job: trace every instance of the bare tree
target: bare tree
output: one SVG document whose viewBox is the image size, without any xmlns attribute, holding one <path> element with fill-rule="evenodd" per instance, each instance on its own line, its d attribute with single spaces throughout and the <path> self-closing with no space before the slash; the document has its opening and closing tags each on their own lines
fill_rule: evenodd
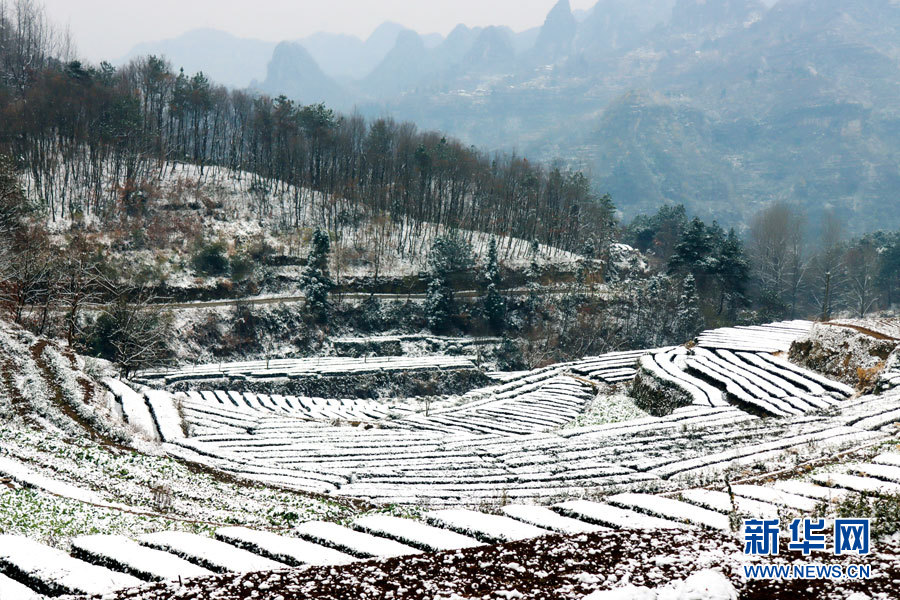
<svg viewBox="0 0 900 600">
<path fill-rule="evenodd" d="M 68 250 L 59 262 L 58 301 L 63 312 L 64 329 L 68 344 L 72 346 L 81 330 L 81 313 L 88 305 L 97 304 L 114 294 L 115 286 L 105 275 L 96 256 L 87 240 L 82 235 L 78 235 L 70 242 Z"/>
<path fill-rule="evenodd" d="M 872 310 L 877 300 L 876 280 L 879 269 L 879 253 L 873 242 L 867 238 L 863 238 L 849 249 L 843 258 L 847 276 L 847 296 L 848 304 L 859 317 L 863 317 Z"/>
<path fill-rule="evenodd" d="M 825 214 L 823 220 L 820 248 L 810 262 L 811 282 L 810 298 L 818 310 L 822 321 L 829 320 L 845 284 L 844 259 L 845 248 L 843 230 L 843 225 L 833 212 L 829 210 Z"/>
<path fill-rule="evenodd" d="M 20 324 L 28 320 L 35 321 L 29 323 L 40 335 L 46 327 L 54 295 L 56 291 L 55 278 L 58 274 L 55 262 L 56 257 L 46 232 L 38 224 L 18 229 L 9 239 L 6 254 L 0 300 L 8 311 L 13 321 Z M 33 311 L 35 319 L 29 319 Z"/>
<path fill-rule="evenodd" d="M 781 202 L 772 205 L 757 214 L 751 223 L 749 251 L 754 272 L 763 293 L 776 297 L 787 307 L 792 318 L 796 315 L 797 307 L 808 264 L 803 253 L 805 219 L 796 209 L 785 203 Z"/>
<path fill-rule="evenodd" d="M 12 243 L 16 233 L 21 227 L 23 218 L 27 211 L 27 206 L 24 193 L 22 189 L 12 161 L 6 155 L 0 155 L 0 280 L 4 279 L 11 260 L 10 253 L 12 249 Z"/>
<path fill-rule="evenodd" d="M 172 332 L 171 315 L 163 310 L 164 306 L 148 287 L 136 287 L 120 291 L 115 302 L 106 308 L 97 321 L 93 335 L 94 351 L 111 359 L 118 365 L 126 377 L 139 370 L 163 364 L 171 355 L 170 342 Z"/>
</svg>

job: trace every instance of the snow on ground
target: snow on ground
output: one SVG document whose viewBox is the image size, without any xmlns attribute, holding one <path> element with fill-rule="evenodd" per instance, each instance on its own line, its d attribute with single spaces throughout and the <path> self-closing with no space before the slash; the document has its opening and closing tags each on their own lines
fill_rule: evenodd
<svg viewBox="0 0 900 600">
<path fill-rule="evenodd" d="M 362 531 L 389 538 L 414 547 L 429 551 L 457 550 L 481 545 L 477 540 L 448 530 L 429 526 L 417 521 L 388 515 L 369 515 L 354 520 L 354 526 Z"/>
<path fill-rule="evenodd" d="M 107 386 L 120 404 L 125 422 L 135 428 L 144 436 L 152 440 L 159 439 L 157 426 L 152 413 L 141 394 L 135 391 L 127 385 L 116 379 L 108 377 L 102 380 L 103 384 Z"/>
<path fill-rule="evenodd" d="M 596 396 L 586 411 L 564 427 L 569 428 L 575 428 L 603 424 L 625 422 L 645 418 L 650 415 L 635 405 L 634 400 L 620 389 L 614 389 L 607 393 L 601 393 Z"/>
<path fill-rule="evenodd" d="M 860 561 L 870 565 L 874 577 L 870 582 L 838 581 L 744 581 L 740 566 L 747 562 L 739 539 L 733 536 L 702 529 L 690 531 L 608 531 L 568 536 L 546 536 L 518 542 L 433 554 L 420 554 L 392 560 L 359 562 L 341 567 L 307 568 L 191 581 L 179 584 L 158 584 L 117 594 L 106 600 L 182 600 L 212 597 L 222 600 L 242 600 L 248 598 L 283 598 L 378 600 L 444 600 L 468 598 L 508 598 L 526 600 L 582 600 L 593 592 L 633 587 L 653 590 L 652 600 L 733 600 L 736 596 L 746 600 L 845 600 L 855 592 L 867 592 L 867 597 L 890 600 L 900 594 L 900 564 L 897 547 L 885 547 Z M 808 562 L 800 553 L 785 552 L 775 561 L 781 564 Z M 858 559 L 842 557 L 835 560 L 844 565 L 855 563 Z"/>
<path fill-rule="evenodd" d="M 167 391 L 147 389 L 143 393 L 159 438 L 165 442 L 171 442 L 184 437 L 183 420 L 179 413 L 175 399 Z"/>
<path fill-rule="evenodd" d="M 531 505 L 524 505 L 514 504 L 501 507 L 503 512 L 507 516 L 531 525 L 554 532 L 568 534 L 584 533 L 600 531 L 608 528 L 563 516 L 546 507 Z"/>
<path fill-rule="evenodd" d="M 694 355 L 748 393 L 788 402 L 810 402 L 819 389 L 829 411 L 808 410 L 780 419 L 759 419 L 731 406 L 686 406 L 665 417 L 646 417 L 565 428 L 591 402 L 582 395 L 592 385 L 608 385 L 638 361 L 643 353 L 617 354 L 531 371 L 437 408 L 433 416 L 412 415 L 379 423 L 377 428 L 358 430 L 301 420 L 273 409 L 291 407 L 297 398 L 273 395 L 266 400 L 226 391 L 200 393 L 206 404 L 177 406 L 191 419 L 188 436 L 162 448 L 174 455 L 190 456 L 237 476 L 302 488 L 315 480 L 342 494 L 442 506 L 497 500 L 494 514 L 457 508 L 427 511 L 422 522 L 376 514 L 360 518 L 352 508 L 195 472 L 172 460 L 82 440 L 73 441 L 14 421 L 0 427 L 0 456 L 21 481 L 40 471 L 40 491 L 17 489 L 0 492 L 0 499 L 34 497 L 68 506 L 131 497 L 130 505 L 154 507 L 149 522 L 159 526 L 139 539 L 220 571 L 274 568 L 284 562 L 306 564 L 319 543 L 355 556 L 394 556 L 399 563 L 417 561 L 418 549 L 457 548 L 446 556 L 495 551 L 469 540 L 508 541 L 537 548 L 554 531 L 597 530 L 574 538 L 607 533 L 601 526 L 631 529 L 631 544 L 642 528 L 668 528 L 667 539 L 729 530 L 731 509 L 762 515 L 786 509 L 804 514 L 818 509 L 827 489 L 885 494 L 900 487 L 900 470 L 892 462 L 897 454 L 883 450 L 807 475 L 810 481 L 769 485 L 742 483 L 730 486 L 735 498 L 726 502 L 721 489 L 676 494 L 695 473 L 708 471 L 712 482 L 725 470 L 732 477 L 762 463 L 763 470 L 788 469 L 808 459 L 821 460 L 848 445 L 875 446 L 891 439 L 892 414 L 900 410 L 900 393 L 844 399 L 841 385 L 762 353 L 714 347 L 694 352 L 671 350 L 670 369 L 686 368 Z M 124 570 L 147 557 L 119 537 L 124 549 L 101 559 Z M 581 496 L 590 488 L 606 496 L 604 502 L 568 499 L 549 508 L 507 503 L 508 499 L 541 502 Z M 681 593 L 688 585 L 652 578 L 632 582 L 662 593 Z M 623 579 L 602 581 L 583 568 L 571 579 L 621 588 Z M 52 532 L 47 528 L 38 534 L 66 549 L 71 528 Z M 576 598 L 595 590 L 556 585 L 557 597 Z M 126 506 L 96 506 L 93 519 L 103 512 L 130 515 Z M 18 556 L 6 567 L 22 574 L 34 566 Z M 330 514 L 363 531 L 319 520 L 330 509 Z M 571 410 L 570 402 L 578 406 L 575 415 L 556 422 L 548 415 Z M 510 423 L 533 423 L 528 431 L 504 430 Z M 185 533 L 185 528 L 218 535 L 221 541 Z M 255 527 L 221 527 L 222 522 L 238 520 Z M 340 569 L 379 569 L 355 561 Z M 524 593 L 512 586 L 494 590 L 498 595 Z M 523 562 L 506 562 L 503 569 L 519 573 Z M 68 492 L 69 498 L 48 495 L 47 489 Z M 290 529 L 307 541 L 282 536 Z M 692 571 L 723 564 L 694 564 Z M 150 526 L 131 524 L 139 534 Z M 170 487 L 153 489 L 161 479 Z"/>
<path fill-rule="evenodd" d="M 312 229 L 318 221 L 318 209 L 324 202 L 330 205 L 334 200 L 312 190 L 280 183 L 263 192 L 253 174 L 212 166 L 201 167 L 191 164 L 169 164 L 151 183 L 160 197 L 159 203 L 173 207 L 166 214 L 180 216 L 187 226 L 195 225 L 206 240 L 221 240 L 233 249 L 266 242 L 277 254 L 305 258 Z M 476 257 L 485 257 L 491 236 L 482 232 L 444 228 L 428 223 L 416 224 L 404 218 L 405 234 L 398 219 L 386 218 L 378 228 L 365 219 L 356 227 L 347 226 L 342 229 L 343 237 L 332 240 L 331 271 L 339 278 L 369 276 L 375 272 L 375 255 L 382 254 L 377 270 L 380 277 L 399 277 L 417 274 L 425 270 L 428 250 L 436 237 L 454 234 L 471 244 Z M 171 288 L 191 288 L 216 283 L 211 280 L 198 278 L 180 248 L 168 250 L 145 250 L 128 252 L 134 263 L 152 265 Z M 497 241 L 501 260 L 508 266 L 524 268 L 534 259 L 539 264 L 573 264 L 581 258 L 575 254 L 541 244 L 537 256 L 531 257 L 531 243 L 521 239 L 500 237 Z M 72 227 L 71 221 L 58 219 L 47 225 L 60 236 Z M 627 251 L 616 253 L 623 269 L 635 262 Z M 275 268 L 276 275 L 299 275 L 296 267 Z M 100 229 L 100 225 L 88 217 L 84 225 Z M 299 198 L 299 213 L 295 208 L 294 198 Z M 384 252 L 383 248 L 400 249 L 394 252 Z M 409 235 L 410 228 L 416 229 L 416 235 Z"/>
<path fill-rule="evenodd" d="M 269 379 L 332 376 L 353 376 L 376 373 L 407 372 L 422 370 L 448 370 L 452 369 L 471 370 L 477 368 L 470 357 L 427 356 L 423 357 L 368 357 L 360 358 L 338 357 L 325 357 L 265 360 L 259 361 L 224 362 L 192 366 L 187 368 L 161 371 L 143 371 L 136 374 L 135 380 L 150 384 L 167 385 L 182 382 L 199 382 L 212 379 L 235 378 L 264 380 Z"/>
<path fill-rule="evenodd" d="M 585 597 L 585 600 L 738 600 L 738 593 L 734 586 L 720 571 L 707 569 L 693 574 L 684 581 L 677 581 L 652 590 L 644 586 L 640 587 L 629 585 L 611 590 L 599 591 Z"/>
<path fill-rule="evenodd" d="M 356 560 L 354 557 L 335 550 L 300 539 L 276 534 L 271 532 L 254 530 L 242 527 L 227 527 L 216 530 L 216 537 L 220 540 L 266 557 L 292 566 L 305 565 L 339 565 L 348 564 Z"/>
<path fill-rule="evenodd" d="M 698 524 L 723 531 L 731 531 L 731 525 L 728 517 L 719 513 L 695 506 L 669 498 L 647 494 L 624 493 L 607 497 L 606 501 L 616 505 L 689 524 Z"/>
<path fill-rule="evenodd" d="M 5 476 L 11 480 L 26 486 L 42 490 L 58 496 L 92 504 L 110 506 L 123 506 L 106 502 L 99 494 L 59 481 L 52 479 L 26 467 L 19 462 L 0 456 L 0 476 Z"/>
<path fill-rule="evenodd" d="M 474 511 L 458 509 L 448 509 L 426 513 L 425 517 L 428 522 L 489 542 L 500 542 L 515 541 L 550 534 L 549 530 L 538 527 L 506 517 L 481 513 Z"/>
<path fill-rule="evenodd" d="M 32 589 L 12 579 L 0 574 L 0 597 L 4 600 L 36 600 L 40 597 Z"/>
<path fill-rule="evenodd" d="M 142 545 L 174 554 L 203 567 L 218 572 L 245 572 L 270 570 L 284 568 L 284 564 L 261 556 L 220 541 L 197 535 L 184 532 L 159 532 L 140 536 L 139 540 Z"/>
<path fill-rule="evenodd" d="M 194 532 L 211 532 L 216 523 L 234 522 L 252 526 L 288 525 L 285 515 L 296 515 L 297 519 L 326 518 L 338 519 L 356 513 L 351 507 L 271 488 L 242 484 L 211 472 L 186 465 L 172 458 L 114 449 L 86 438 L 67 438 L 47 430 L 37 431 L 10 421 L 0 424 L 0 462 L 10 473 L 0 478 L 20 479 L 32 487 L 0 488 L 0 531 L 24 534 L 67 550 L 70 538 L 99 531 L 114 534 L 137 534 L 168 529 L 179 529 Z M 123 511 L 122 504 L 140 512 Z M 36 473 L 41 479 L 31 479 Z"/>
<path fill-rule="evenodd" d="M 75 538 L 72 543 L 73 555 L 89 562 L 107 566 L 113 569 L 125 572 L 141 579 L 162 581 L 213 575 L 212 572 L 182 559 L 172 554 L 143 546 L 124 536 L 106 535 L 99 534 Z"/>
<path fill-rule="evenodd" d="M 377 537 L 363 532 L 352 530 L 334 523 L 318 521 L 311 521 L 300 525 L 295 530 L 297 534 L 304 538 L 348 553 L 358 557 L 367 558 L 371 557 L 388 558 L 420 553 L 418 550 L 390 539 Z"/>
<path fill-rule="evenodd" d="M 72 594 L 104 594 L 125 588 L 138 587 L 142 582 L 137 578 L 79 561 L 60 551 L 20 536 L 0 535 L 0 569 L 8 573 L 14 573 L 19 577 L 28 581 L 32 588 L 51 595 Z"/>
<path fill-rule="evenodd" d="M 610 505 L 582 500 L 563 502 L 557 506 L 558 510 L 565 515 L 592 523 L 595 523 L 614 528 L 651 530 L 656 529 L 692 529 L 691 525 L 647 515 Z"/>
<path fill-rule="evenodd" d="M 829 322 L 836 325 L 843 326 L 848 326 L 862 330 L 872 332 L 878 335 L 891 338 L 900 342 L 900 319 L 893 317 L 875 317 L 877 318 L 853 319 L 849 318 L 835 319 Z"/>
</svg>

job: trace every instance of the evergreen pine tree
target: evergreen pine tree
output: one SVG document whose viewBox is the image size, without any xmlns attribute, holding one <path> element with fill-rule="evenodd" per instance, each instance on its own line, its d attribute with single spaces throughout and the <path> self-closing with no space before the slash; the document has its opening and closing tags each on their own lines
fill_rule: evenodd
<svg viewBox="0 0 900 600">
<path fill-rule="evenodd" d="M 708 271 L 713 256 L 714 246 L 712 236 L 704 223 L 699 218 L 694 218 L 688 225 L 676 246 L 669 262 L 669 273 L 690 273 L 696 276 Z"/>
<path fill-rule="evenodd" d="M 436 332 L 441 332 L 447 329 L 455 312 L 455 302 L 449 276 L 453 269 L 452 258 L 453 254 L 451 244 L 445 238 L 437 238 L 433 244 L 429 255 L 430 277 L 426 295 L 425 310 L 429 328 Z"/>
<path fill-rule="evenodd" d="M 679 299 L 675 321 L 676 325 L 676 332 L 680 339 L 686 340 L 693 339 L 703 328 L 703 317 L 700 310 L 700 301 L 696 286 L 696 282 L 692 274 L 688 274 L 685 278 L 682 285 L 682 293 Z"/>
<path fill-rule="evenodd" d="M 488 285 L 484 301 L 484 312 L 492 328 L 497 331 L 502 331 L 505 327 L 506 305 L 505 300 L 498 290 L 501 283 L 496 240 L 491 238 L 489 246 L 485 274 Z"/>
<path fill-rule="evenodd" d="M 745 293 L 747 282 L 750 276 L 750 266 L 743 249 L 743 245 L 733 227 L 719 247 L 716 276 L 720 290 L 718 313 L 722 314 L 728 299 L 732 314 L 738 306 L 746 302 Z"/>
<path fill-rule="evenodd" d="M 301 279 L 301 288 L 305 296 L 307 310 L 322 322 L 326 321 L 330 310 L 329 294 L 335 286 L 329 272 L 328 263 L 328 256 L 330 252 L 330 239 L 327 233 L 317 228 L 312 237 L 312 244 L 307 261 L 307 265 Z"/>
<path fill-rule="evenodd" d="M 532 242 L 531 260 L 526 274 L 528 294 L 525 307 L 528 324 L 532 325 L 535 317 L 540 307 L 540 269 L 537 262 L 538 250 L 537 242 Z"/>
<path fill-rule="evenodd" d="M 427 321 L 430 329 L 437 333 L 445 331 L 449 326 L 452 317 L 455 312 L 454 307 L 455 304 L 452 290 L 447 283 L 446 279 L 439 277 L 432 276 L 427 289 L 425 308 Z"/>
</svg>

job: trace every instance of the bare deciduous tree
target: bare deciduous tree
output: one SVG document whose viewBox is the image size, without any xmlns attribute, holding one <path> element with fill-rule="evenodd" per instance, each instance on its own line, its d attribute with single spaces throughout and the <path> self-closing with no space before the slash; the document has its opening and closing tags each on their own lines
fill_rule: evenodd
<svg viewBox="0 0 900 600">
<path fill-rule="evenodd" d="M 170 341 L 172 333 L 171 315 L 165 312 L 162 300 L 153 294 L 151 290 L 145 287 L 133 287 L 119 292 L 116 300 L 108 306 L 97 320 L 92 338 L 95 352 L 108 357 L 118 364 L 126 378 L 138 370 L 160 365 L 170 357 Z"/>
<path fill-rule="evenodd" d="M 59 262 L 59 270 L 57 300 L 64 315 L 64 323 L 65 335 L 68 343 L 71 347 L 81 332 L 81 313 L 87 306 L 100 303 L 114 294 L 116 286 L 104 274 L 96 254 L 86 239 L 79 234 L 69 244 L 68 250 Z"/>
<path fill-rule="evenodd" d="M 845 283 L 844 258 L 845 246 L 844 242 L 843 225 L 833 212 L 829 211 L 824 214 L 822 226 L 822 232 L 819 250 L 812 259 L 810 263 L 810 297 L 814 305 L 818 309 L 821 320 L 826 321 L 830 319 Z"/>
<path fill-rule="evenodd" d="M 795 318 L 801 289 L 806 275 L 808 263 L 803 255 L 805 218 L 793 207 L 780 201 L 768 207 L 756 215 L 751 223 L 749 250 L 754 273 L 762 292 L 771 295 L 781 301 L 788 310 L 791 318 Z"/>
<path fill-rule="evenodd" d="M 879 266 L 879 257 L 878 250 L 870 239 L 864 238 L 849 248 L 844 257 L 844 263 L 847 276 L 847 284 L 846 289 L 847 303 L 859 317 L 863 317 L 872 310 L 877 300 L 876 282 Z"/>
</svg>

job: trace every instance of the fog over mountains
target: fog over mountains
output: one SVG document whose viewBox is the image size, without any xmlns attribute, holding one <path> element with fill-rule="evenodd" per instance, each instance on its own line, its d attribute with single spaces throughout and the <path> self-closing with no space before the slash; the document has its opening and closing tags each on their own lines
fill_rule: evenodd
<svg viewBox="0 0 900 600">
<path fill-rule="evenodd" d="M 436 128 L 485 148 L 510 149 L 538 158 L 588 170 L 598 191 L 610 192 L 625 216 L 651 211 L 664 202 L 686 204 L 691 212 L 729 224 L 741 224 L 761 206 L 778 198 L 802 205 L 813 225 L 829 209 L 858 231 L 900 227 L 900 93 L 900 4 L 893 0 L 781 0 L 773 5 L 755 0 L 600 0 L 591 11 L 574 14 L 567 0 L 560 0 L 539 28 L 517 33 L 505 27 L 470 28 L 460 24 L 448 36 L 422 35 L 395 24 L 385 23 L 367 40 L 325 33 L 279 44 L 238 39 L 220 32 L 195 31 L 176 39 L 137 47 L 132 54 L 162 53 L 187 71 L 204 70 L 214 79 L 233 86 L 248 86 L 269 94 L 284 94 L 304 103 L 325 102 L 337 109 L 412 120 L 423 128 Z"/>
</svg>

